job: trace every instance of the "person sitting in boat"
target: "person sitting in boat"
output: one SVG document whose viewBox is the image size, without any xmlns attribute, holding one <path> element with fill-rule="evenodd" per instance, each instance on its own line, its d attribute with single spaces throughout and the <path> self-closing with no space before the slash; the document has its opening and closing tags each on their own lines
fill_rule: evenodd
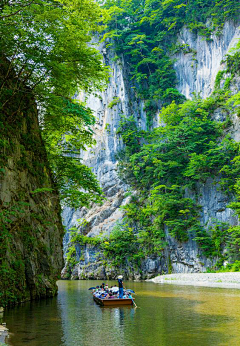
<svg viewBox="0 0 240 346">
<path fill-rule="evenodd" d="M 121 275 L 119 275 L 118 278 L 119 293 L 119 299 L 122 299 L 123 297 L 123 280 L 122 282 L 123 276 Z"/>
<path fill-rule="evenodd" d="M 109 299 L 110 295 L 110 292 L 107 292 L 106 296 L 105 294 L 105 299 Z"/>
<path fill-rule="evenodd" d="M 105 291 L 101 293 L 100 297 L 101 299 L 105 299 L 107 297 L 108 293 L 106 293 Z"/>
<path fill-rule="evenodd" d="M 94 293 L 94 294 L 96 297 L 100 297 L 101 295 L 101 290 L 100 289 L 96 287 L 96 289 Z"/>
<path fill-rule="evenodd" d="M 119 289 L 115 284 L 112 288 L 111 286 L 111 292 L 112 290 L 113 294 L 117 294 L 119 290 Z"/>
</svg>

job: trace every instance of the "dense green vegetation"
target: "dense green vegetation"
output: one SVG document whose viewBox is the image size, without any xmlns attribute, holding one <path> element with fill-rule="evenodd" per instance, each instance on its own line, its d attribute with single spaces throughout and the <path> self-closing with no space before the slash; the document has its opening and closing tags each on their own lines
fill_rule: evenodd
<svg viewBox="0 0 240 346">
<path fill-rule="evenodd" d="M 80 163 L 76 156 L 79 150 L 93 144 L 91 127 L 94 122 L 94 118 L 90 110 L 85 107 L 83 103 L 74 100 L 73 96 L 81 90 L 89 93 L 105 84 L 107 76 L 107 69 L 103 66 L 100 54 L 91 43 L 91 32 L 102 29 L 98 24 L 102 19 L 103 13 L 98 5 L 94 1 L 80 0 L 74 1 L 70 0 L 48 1 L 37 0 L 28 2 L 21 0 L 13 2 L 8 0 L 3 0 L 0 5 L 1 71 L 6 71 L 1 83 L 0 106 L 2 116 L 19 93 L 24 94 L 26 85 L 38 105 L 42 129 L 49 160 L 63 203 L 74 206 L 88 205 L 90 200 L 98 201 L 101 195 L 101 191 L 95 178 L 90 169 Z M 23 98 L 19 97 L 17 111 L 25 111 Z M 14 122 L 14 115 L 8 120 Z M 12 83 L 10 88 L 8 82 L 11 78 Z"/>
<path fill-rule="evenodd" d="M 166 245 L 166 232 L 181 242 L 185 242 L 190 238 L 196 240 L 206 256 L 212 258 L 219 258 L 216 267 L 221 267 L 225 260 L 232 262 L 237 261 L 236 265 L 228 264 L 228 270 L 237 270 L 240 253 L 240 226 L 233 227 L 215 220 L 211 220 L 211 226 L 201 225 L 200 220 L 202 209 L 199 202 L 201 184 L 211 181 L 231 200 L 238 200 L 228 205 L 240 215 L 240 185 L 238 177 L 240 172 L 239 144 L 233 141 L 229 134 L 232 124 L 230 119 L 231 113 L 239 114 L 239 93 L 233 95 L 230 90 L 231 83 L 240 71 L 239 44 L 225 57 L 226 69 L 219 72 L 216 80 L 214 93 L 204 101 L 197 95 L 193 100 L 181 103 L 184 99 L 175 89 L 175 75 L 169 55 L 179 50 L 195 55 L 187 46 L 178 47 L 175 42 L 176 34 L 183 25 L 187 23 L 189 29 L 209 39 L 212 32 L 219 33 L 226 19 L 235 19 L 239 5 L 231 1 L 212 2 L 202 1 L 185 2 L 181 1 L 143 1 L 140 8 L 137 1 L 114 1 L 108 0 L 105 4 L 111 14 L 108 24 L 106 37 L 111 37 L 117 54 L 124 54 L 129 65 L 129 70 L 135 83 L 137 96 L 145 100 L 149 117 L 155 113 L 159 99 L 162 104 L 160 119 L 166 125 L 147 132 L 138 128 L 134 116 L 127 118 L 123 116 L 118 131 L 125 145 L 125 149 L 119 153 L 119 169 L 121 178 L 129 185 L 134 192 L 130 203 L 124 207 L 126 217 L 111 234 L 109 238 L 99 238 L 93 239 L 102 250 L 104 257 L 111 260 L 113 264 L 137 263 L 148 255 L 161 253 Z M 222 122 L 217 122 L 213 117 L 216 110 L 220 111 L 226 119 Z M 84 236 L 79 236 L 73 243 L 87 244 L 89 240 Z"/>
<path fill-rule="evenodd" d="M 130 77 L 135 81 L 136 95 L 145 100 L 145 106 L 148 116 L 149 125 L 151 125 L 151 116 L 157 111 L 159 104 L 170 104 L 174 99 L 176 103 L 182 103 L 185 97 L 179 93 L 175 86 L 176 82 L 176 75 L 171 58 L 171 56 L 181 50 L 186 54 L 191 53 L 194 59 L 195 52 L 187 45 L 180 45 L 176 43 L 177 32 L 185 25 L 192 31 L 204 36 L 207 39 L 211 39 L 211 33 L 216 30 L 220 32 L 223 25 L 227 19 L 235 19 L 239 12 L 240 6 L 238 2 L 227 0 L 194 0 L 190 1 L 178 0 L 105 0 L 104 7 L 108 10 L 109 16 L 105 37 L 103 38 L 112 38 L 112 43 L 116 52 L 116 57 L 123 53 L 128 65 Z"/>
</svg>

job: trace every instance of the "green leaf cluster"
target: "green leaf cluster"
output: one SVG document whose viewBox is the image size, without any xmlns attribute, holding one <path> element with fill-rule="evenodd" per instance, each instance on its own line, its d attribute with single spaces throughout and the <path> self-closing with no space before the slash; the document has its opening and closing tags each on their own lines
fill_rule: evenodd
<svg viewBox="0 0 240 346">
<path fill-rule="evenodd" d="M 119 97 L 114 97 L 112 101 L 108 104 L 108 108 L 112 109 L 113 107 L 117 105 L 120 101 Z"/>
<path fill-rule="evenodd" d="M 125 226 L 117 225 L 110 235 L 109 238 L 105 238 L 101 245 L 103 252 L 104 257 L 111 260 L 113 265 L 119 266 L 120 265 L 126 264 L 127 261 L 132 262 L 139 263 L 139 259 L 143 258 L 143 253 L 139 246 L 139 242 L 137 234 L 136 235 L 131 227 Z"/>
<path fill-rule="evenodd" d="M 53 104 L 48 108 L 48 112 L 45 116 L 42 125 L 41 123 L 43 137 L 47 151 L 50 165 L 53 173 L 53 177 L 59 192 L 62 204 L 77 208 L 83 206 L 89 206 L 89 202 L 100 202 L 102 197 L 102 192 L 95 176 L 89 167 L 81 163 L 80 153 L 95 144 L 93 137 L 93 132 L 92 128 L 95 122 L 95 119 L 90 109 L 85 107 L 81 102 L 74 101 L 66 98 L 61 98 L 57 103 Z"/>
</svg>

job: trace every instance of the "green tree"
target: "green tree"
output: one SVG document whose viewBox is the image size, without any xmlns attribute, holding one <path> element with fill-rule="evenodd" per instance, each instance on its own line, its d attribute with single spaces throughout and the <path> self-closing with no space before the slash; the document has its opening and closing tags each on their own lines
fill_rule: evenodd
<svg viewBox="0 0 240 346">
<path fill-rule="evenodd" d="M 86 205 L 91 199 L 95 201 L 100 199 L 101 192 L 96 179 L 89 169 L 76 159 L 76 152 L 93 144 L 91 127 L 94 123 L 94 117 L 82 102 L 78 102 L 73 98 L 80 90 L 89 93 L 104 86 L 108 77 L 107 68 L 103 66 L 101 56 L 92 43 L 92 34 L 102 28 L 99 24 L 103 20 L 104 13 L 93 0 L 36 0 L 32 1 L 18 0 L 14 1 L 2 0 L 0 7 L 0 58 L 1 68 L 5 73 L 1 82 L 0 91 L 0 110 L 3 118 L 6 110 L 13 102 L 17 103 L 15 108 L 19 112 L 25 112 L 24 95 L 27 87 L 37 103 L 39 111 L 39 117 L 49 159 L 59 191 L 64 202 L 75 206 Z M 7 120 L 14 123 L 14 111 L 12 117 Z M 15 97 L 22 93 L 22 97 Z"/>
</svg>

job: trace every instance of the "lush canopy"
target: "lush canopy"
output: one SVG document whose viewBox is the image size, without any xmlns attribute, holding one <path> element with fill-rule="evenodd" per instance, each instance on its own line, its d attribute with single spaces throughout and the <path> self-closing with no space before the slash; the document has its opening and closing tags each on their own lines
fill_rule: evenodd
<svg viewBox="0 0 240 346">
<path fill-rule="evenodd" d="M 73 99 L 80 89 L 88 93 L 103 86 L 107 77 L 107 69 L 103 66 L 101 56 L 92 43 L 92 33 L 100 29 L 99 23 L 103 18 L 103 13 L 98 5 L 92 0 L 36 0 L 32 1 L 18 0 L 14 1 L 2 0 L 0 7 L 0 21 L 1 65 L 7 64 L 7 71 L 1 84 L 0 107 L 2 113 L 22 90 L 26 85 L 38 104 L 40 122 L 49 158 L 62 199 L 67 203 L 75 206 L 84 204 L 92 199 L 97 201 L 101 193 L 97 182 L 90 170 L 73 157 L 79 149 L 84 149 L 86 145 L 92 145 L 92 133 L 90 128 L 94 121 L 91 111 L 85 108 L 84 104 Z M 8 88 L 8 80 L 14 71 L 15 76 L 14 85 Z M 20 111 L 23 106 L 20 98 L 18 107 Z M 82 192 L 78 189 L 82 187 Z"/>
</svg>

